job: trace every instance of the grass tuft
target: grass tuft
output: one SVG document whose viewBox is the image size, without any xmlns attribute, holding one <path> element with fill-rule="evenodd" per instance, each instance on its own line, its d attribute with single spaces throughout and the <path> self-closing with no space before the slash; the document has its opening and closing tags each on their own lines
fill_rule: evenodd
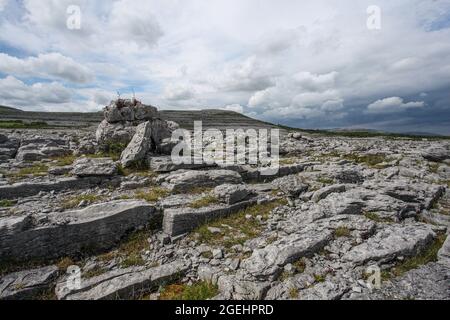
<svg viewBox="0 0 450 320">
<path fill-rule="evenodd" d="M 76 208 L 82 201 L 86 201 L 90 204 L 100 201 L 104 200 L 105 198 L 106 197 L 102 196 L 90 194 L 91 195 L 79 195 L 70 197 L 63 200 L 62 204 L 62 208 L 66 210 Z"/>
<path fill-rule="evenodd" d="M 213 205 L 219 204 L 221 202 L 215 196 L 211 195 L 207 195 L 207 196 L 201 198 L 193 202 L 188 206 L 195 209 L 197 209 L 207 207 Z"/>
<path fill-rule="evenodd" d="M 334 231 L 334 235 L 336 238 L 349 237 L 351 233 L 350 229 L 346 227 L 342 226 L 340 227 L 339 227 Z"/>
<path fill-rule="evenodd" d="M 166 189 L 159 187 L 155 187 L 145 192 L 144 191 L 140 191 L 136 193 L 135 198 L 137 199 L 144 200 L 150 202 L 156 202 L 163 198 L 168 197 L 166 196 L 170 195 L 170 191 Z"/>
<path fill-rule="evenodd" d="M 175 284 L 169 285 L 162 289 L 160 297 L 160 300 L 192 300 L 201 301 L 210 299 L 214 297 L 218 294 L 218 286 L 210 283 L 210 282 L 203 281 L 191 285 L 179 284 Z"/>
<path fill-rule="evenodd" d="M 237 213 L 227 217 L 212 221 L 201 226 L 194 231 L 191 236 L 196 237 L 199 242 L 211 245 L 219 245 L 229 249 L 233 246 L 239 244 L 243 245 L 248 240 L 257 237 L 263 230 L 261 223 L 255 218 L 258 216 L 262 216 L 263 220 L 267 220 L 272 210 L 278 207 L 286 204 L 286 200 L 279 200 L 269 203 L 255 205 L 242 210 Z M 225 225 L 228 231 L 224 233 L 212 233 L 208 228 L 210 227 L 223 229 Z M 245 218 L 250 215 L 250 219 Z"/>
</svg>

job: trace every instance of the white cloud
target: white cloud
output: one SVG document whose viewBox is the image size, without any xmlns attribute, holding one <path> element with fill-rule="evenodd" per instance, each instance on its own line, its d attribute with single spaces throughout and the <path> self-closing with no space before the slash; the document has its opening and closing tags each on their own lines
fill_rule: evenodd
<svg viewBox="0 0 450 320">
<path fill-rule="evenodd" d="M 32 85 L 28 85 L 21 81 L 11 76 L 9 76 L 3 79 L 0 79 L 0 98 L 1 104 L 25 107 L 35 107 L 40 105 L 66 103 L 71 101 L 72 95 L 71 91 L 60 84 L 55 82 L 51 83 L 36 83 Z"/>
<path fill-rule="evenodd" d="M 386 113 L 394 113 L 404 111 L 410 109 L 424 108 L 425 104 L 423 101 L 411 102 L 405 103 L 403 99 L 399 97 L 392 97 L 378 100 L 371 104 L 367 108 L 367 112 L 375 114 Z"/>
<path fill-rule="evenodd" d="M 228 105 L 221 109 L 223 109 L 229 111 L 237 112 L 238 113 L 243 113 L 244 111 L 244 110 L 243 106 L 242 106 L 238 104 L 231 104 L 233 105 Z"/>
<path fill-rule="evenodd" d="M 0 12 L 4 10 L 8 3 L 8 0 L 0 0 Z"/>
<path fill-rule="evenodd" d="M 72 58 L 66 57 L 58 53 L 41 54 L 36 57 L 29 57 L 25 59 L 16 58 L 0 52 L 0 72 L 17 76 L 36 77 L 40 77 L 53 79 L 56 78 L 77 83 L 86 83 L 93 80 L 94 76 L 89 69 L 74 61 Z"/>
</svg>

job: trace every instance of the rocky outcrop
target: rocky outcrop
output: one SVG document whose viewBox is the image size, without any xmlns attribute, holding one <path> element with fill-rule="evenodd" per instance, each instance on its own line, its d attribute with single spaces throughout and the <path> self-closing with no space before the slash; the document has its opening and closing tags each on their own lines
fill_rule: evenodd
<svg viewBox="0 0 450 320">
<path fill-rule="evenodd" d="M 145 226 L 151 222 L 157 215 L 157 209 L 143 201 L 115 201 L 91 206 L 81 210 L 49 214 L 46 222 L 36 224 L 30 216 L 7 217 L 0 219 L 0 260 L 26 261 L 30 259 L 49 259 L 73 255 L 88 249 L 92 252 L 97 252 L 111 248 L 132 230 Z"/>
<path fill-rule="evenodd" d="M 146 122 L 136 127 L 136 133 L 127 147 L 122 153 L 120 161 L 123 166 L 127 167 L 133 164 L 135 164 L 144 160 L 146 155 L 152 147 L 152 142 L 151 138 L 152 134 L 152 127 L 150 122 Z"/>
<path fill-rule="evenodd" d="M 70 153 L 68 146 L 67 140 L 59 138 L 52 138 L 38 137 L 34 138 L 21 140 L 20 147 L 17 152 L 16 159 L 19 161 L 37 161 L 54 157 L 59 157 Z"/>
<path fill-rule="evenodd" d="M 149 105 L 145 105 L 135 99 L 128 100 L 126 99 L 117 99 L 119 100 L 112 101 L 109 106 L 104 107 L 104 114 L 105 120 L 109 123 L 129 122 L 142 121 L 150 120 L 158 116 L 157 108 Z"/>
<path fill-rule="evenodd" d="M 0 162 L 5 161 L 11 159 L 15 157 L 20 144 L 19 140 L 15 138 L 11 138 L 11 139 L 4 135 L 3 134 L 1 139 L 0 137 Z"/>
<path fill-rule="evenodd" d="M 24 300 L 38 298 L 38 294 L 43 294 L 50 290 L 54 286 L 54 282 L 59 274 L 59 269 L 55 265 L 41 268 L 13 273 L 0 278 L 0 300 Z"/>
<path fill-rule="evenodd" d="M 244 200 L 248 198 L 253 194 L 251 190 L 245 185 L 236 185 L 227 184 L 216 187 L 214 190 L 214 194 L 218 199 L 227 204 L 231 205 Z"/>
</svg>

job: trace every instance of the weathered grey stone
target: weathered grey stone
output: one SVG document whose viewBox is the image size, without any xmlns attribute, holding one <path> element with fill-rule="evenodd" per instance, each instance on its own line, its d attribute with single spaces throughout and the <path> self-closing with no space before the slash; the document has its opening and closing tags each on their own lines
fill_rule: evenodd
<svg viewBox="0 0 450 320">
<path fill-rule="evenodd" d="M 335 178 L 339 183 L 348 184 L 360 184 L 364 182 L 364 176 L 357 170 L 344 170 L 335 174 Z"/>
<path fill-rule="evenodd" d="M 104 116 L 106 120 L 110 123 L 142 121 L 150 120 L 158 116 L 158 112 L 156 107 L 145 105 L 140 102 L 136 100 L 118 99 L 119 100 L 112 101 L 109 106 L 104 107 Z"/>
<path fill-rule="evenodd" d="M 447 236 L 447 238 L 443 245 L 443 246 L 438 253 L 439 264 L 440 263 L 441 263 L 445 265 L 449 268 L 450 268 L 450 236 Z"/>
<path fill-rule="evenodd" d="M 225 299 L 234 300 L 262 300 L 266 294 L 270 287 L 270 282 L 266 281 L 262 281 L 260 282 L 252 280 L 245 280 L 240 278 L 235 275 L 221 275 L 218 280 L 218 284 L 219 290 Z"/>
<path fill-rule="evenodd" d="M 251 199 L 251 200 L 240 202 L 236 204 L 228 206 L 216 206 L 197 209 L 187 208 L 173 208 L 164 210 L 163 229 L 164 232 L 172 237 L 184 234 L 193 230 L 207 221 L 211 221 L 218 218 L 224 217 L 243 209 L 256 203 L 257 199 Z"/>
<path fill-rule="evenodd" d="M 187 263 L 183 261 L 174 261 L 174 262 L 148 269 L 138 268 L 134 267 L 126 269 L 110 272 L 94 278 L 82 280 L 82 287 L 77 290 L 71 290 L 66 287 L 64 282 L 58 283 L 56 292 L 59 299 L 76 300 L 103 300 L 126 299 L 136 299 L 157 289 L 162 285 L 178 280 L 185 274 L 189 267 Z"/>
<path fill-rule="evenodd" d="M 217 198 L 226 203 L 231 205 L 244 200 L 248 198 L 252 193 L 250 189 L 245 185 L 234 185 L 227 184 L 216 187 L 214 190 L 214 193 Z"/>
<path fill-rule="evenodd" d="M 147 163 L 150 169 L 155 172 L 160 172 L 162 173 L 167 172 L 171 172 L 180 170 L 203 169 L 203 168 L 214 167 L 214 165 L 207 165 L 206 163 L 198 164 L 174 164 L 172 161 L 170 156 L 159 156 L 149 155 L 147 158 Z"/>
<path fill-rule="evenodd" d="M 49 266 L 37 269 L 29 270 L 9 274 L 0 278 L 0 300 L 23 300 L 36 298 L 36 296 L 51 289 L 52 283 L 60 273 L 56 266 Z"/>
<path fill-rule="evenodd" d="M 151 122 L 146 122 L 141 124 L 136 128 L 136 132 L 133 138 L 126 148 L 122 153 L 120 161 L 125 168 L 136 163 L 144 160 L 146 155 L 152 147 L 152 142 L 151 138 L 152 132 Z"/>
<path fill-rule="evenodd" d="M 450 149 L 444 147 L 438 146 L 434 146 L 429 148 L 421 154 L 426 159 L 430 161 L 439 162 L 441 162 L 445 160 L 450 159 Z"/>
<path fill-rule="evenodd" d="M 429 225 L 419 223 L 404 225 L 388 225 L 374 236 L 363 243 L 355 247 L 344 255 L 344 259 L 352 262 L 356 264 L 362 264 L 371 261 L 389 262 L 399 256 L 407 257 L 415 255 L 421 252 L 428 245 L 432 242 L 436 235 Z"/>
<path fill-rule="evenodd" d="M 116 123 L 110 124 L 107 120 L 103 120 L 98 127 L 96 133 L 96 140 L 100 145 L 117 144 L 127 145 L 132 139 L 135 133 L 136 127 L 129 123 Z"/>
<path fill-rule="evenodd" d="M 25 216 L 0 218 L 0 259 L 4 260 L 25 261 L 29 259 L 49 259 L 76 254 L 88 249 L 92 252 L 98 252 L 109 249 L 119 242 L 129 231 L 146 225 L 156 218 L 158 213 L 155 208 L 143 201 L 115 201 L 106 203 L 94 205 L 81 210 L 49 214 L 48 216 L 49 222 L 43 225 L 36 225 L 33 220 Z"/>
<path fill-rule="evenodd" d="M 289 196 L 296 197 L 305 192 L 308 190 L 308 185 L 304 184 L 300 177 L 296 175 L 289 175 L 284 177 L 278 178 L 273 181 L 272 180 L 272 185 L 283 192 Z"/>
<path fill-rule="evenodd" d="M 18 149 L 20 144 L 19 140 L 14 138 L 10 138 L 5 141 L 1 142 L 0 143 L 0 161 L 8 160 L 14 158 L 15 158 Z"/>
<path fill-rule="evenodd" d="M 400 277 L 383 283 L 380 289 L 372 292 L 367 292 L 360 294 L 353 294 L 345 299 L 364 300 L 445 300 L 450 300 L 450 288 L 449 284 L 450 278 L 450 268 L 438 263 L 431 262 L 416 269 L 409 271 Z"/>
<path fill-rule="evenodd" d="M 250 258 L 243 261 L 241 266 L 251 274 L 257 278 L 266 279 L 276 277 L 281 271 L 284 265 L 294 262 L 299 259 L 306 256 L 310 256 L 320 250 L 330 242 L 333 237 L 333 232 L 327 229 L 319 228 L 314 228 L 314 223 L 297 234 L 292 234 L 282 238 L 267 246 L 263 249 L 259 249 L 255 250 Z"/>
<path fill-rule="evenodd" d="M 242 183 L 242 177 L 236 172 L 228 170 L 220 170 L 198 171 L 190 170 L 192 171 L 176 171 L 167 176 L 163 185 L 173 192 L 185 192 L 195 188 L 208 187 L 215 187 L 222 184 L 238 184 Z"/>
<path fill-rule="evenodd" d="M 101 177 L 99 176 L 106 177 L 110 177 L 118 174 L 118 170 L 117 165 L 112 159 L 108 158 L 79 158 L 74 162 L 73 167 L 72 174 L 81 177 Z"/>
<path fill-rule="evenodd" d="M 6 185 L 0 186 L 0 199 L 15 199 L 35 195 L 41 192 L 59 191 L 71 189 L 74 190 L 79 189 L 90 188 L 101 185 L 111 185 L 118 184 L 114 181 L 99 177 L 87 177 L 85 178 L 65 177 L 52 180 L 47 180 L 39 182 L 21 182 L 10 185 Z"/>
<path fill-rule="evenodd" d="M 312 201 L 317 202 L 324 199 L 333 193 L 341 193 L 346 191 L 346 189 L 345 185 L 332 185 L 321 189 L 315 192 L 312 197 Z"/>
<path fill-rule="evenodd" d="M 2 144 L 6 142 L 7 140 L 8 142 L 8 137 L 6 135 L 0 134 L 0 144 Z"/>
<path fill-rule="evenodd" d="M 337 300 L 341 298 L 350 288 L 349 286 L 342 283 L 335 283 L 328 281 L 324 281 L 326 282 L 316 284 L 312 287 L 306 289 L 299 292 L 298 299 L 303 301 L 306 300 Z"/>
<path fill-rule="evenodd" d="M 69 154 L 68 143 L 66 140 L 58 138 L 51 138 L 35 137 L 37 138 L 26 139 L 22 140 L 20 147 L 17 152 L 16 160 L 21 161 L 37 161 L 48 158 L 57 157 Z"/>
<path fill-rule="evenodd" d="M 71 165 L 67 166 L 57 167 L 53 167 L 49 168 L 48 173 L 51 175 L 59 176 L 64 175 L 70 173 L 73 168 L 73 166 Z"/>
</svg>

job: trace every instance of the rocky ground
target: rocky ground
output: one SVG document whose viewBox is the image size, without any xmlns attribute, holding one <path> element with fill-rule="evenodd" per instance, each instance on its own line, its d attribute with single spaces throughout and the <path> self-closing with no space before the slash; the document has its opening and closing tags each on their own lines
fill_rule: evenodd
<svg viewBox="0 0 450 320">
<path fill-rule="evenodd" d="M 245 165 L 234 166 L 174 165 L 169 156 L 172 145 L 167 139 L 178 124 L 162 119 L 155 108 L 141 105 L 135 101 L 119 101 L 105 109 L 105 118 L 97 130 L 60 128 L 43 130 L 31 129 L 1 130 L 0 138 L 0 299 L 366 299 L 450 299 L 450 241 L 447 237 L 450 220 L 450 143 L 444 140 L 330 137 L 292 133 L 283 136 L 281 143 L 281 169 L 276 177 L 263 176 L 259 168 Z M 81 282 L 76 287 L 71 285 L 75 265 L 81 269 Z M 378 269 L 380 277 L 380 287 L 374 280 Z"/>
</svg>

